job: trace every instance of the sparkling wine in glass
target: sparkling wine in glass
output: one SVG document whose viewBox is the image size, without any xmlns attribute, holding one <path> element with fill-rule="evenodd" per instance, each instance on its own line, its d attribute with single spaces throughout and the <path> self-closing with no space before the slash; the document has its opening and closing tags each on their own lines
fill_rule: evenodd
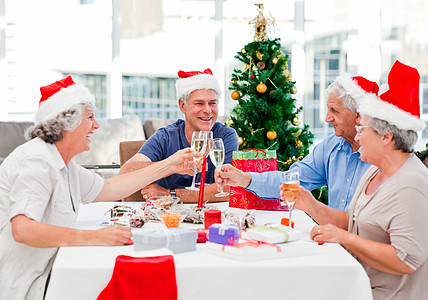
<svg viewBox="0 0 428 300">
<path fill-rule="evenodd" d="M 223 164 L 225 156 L 224 144 L 222 139 L 220 138 L 216 138 L 212 140 L 211 140 L 209 144 L 210 144 L 210 148 L 209 153 L 211 161 L 214 165 L 216 168 L 220 168 Z M 229 193 L 223 191 L 223 189 L 218 193 L 214 195 L 217 197 L 221 197 L 229 195 Z"/>
<path fill-rule="evenodd" d="M 196 156 L 194 158 L 195 162 L 200 162 L 201 159 L 208 153 L 209 149 L 208 141 L 213 138 L 213 132 L 211 131 L 195 131 L 192 135 L 191 149 L 196 152 Z M 200 189 L 195 186 L 195 182 L 197 171 L 197 166 L 194 167 L 194 172 L 192 181 L 192 185 L 190 187 L 186 187 L 186 189 L 196 191 L 200 191 L 198 190 Z"/>
<path fill-rule="evenodd" d="M 295 202 L 297 199 L 299 192 L 299 173 L 297 172 L 286 171 L 283 175 L 283 182 L 282 186 L 283 194 L 283 198 L 282 200 L 286 202 L 288 206 L 289 210 L 289 226 L 291 229 L 292 219 L 292 212 Z"/>
</svg>

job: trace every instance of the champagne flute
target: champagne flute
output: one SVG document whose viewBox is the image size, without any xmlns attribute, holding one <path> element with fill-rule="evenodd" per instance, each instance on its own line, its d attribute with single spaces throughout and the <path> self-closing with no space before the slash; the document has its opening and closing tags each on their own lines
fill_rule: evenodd
<svg viewBox="0 0 428 300">
<path fill-rule="evenodd" d="M 201 134 L 205 136 L 207 141 L 206 146 L 206 150 L 204 156 L 208 156 L 209 155 L 210 143 L 213 139 L 213 132 L 211 131 L 201 131 Z M 200 185 L 200 182 L 196 182 L 195 184 L 197 187 L 196 186 L 197 190 Z"/>
<path fill-rule="evenodd" d="M 299 173 L 297 172 L 286 171 L 283 175 L 283 182 L 282 186 L 283 194 L 284 199 L 281 200 L 285 200 L 288 206 L 289 212 L 289 228 L 291 228 L 292 222 L 292 212 L 295 202 L 297 199 L 299 192 Z"/>
<path fill-rule="evenodd" d="M 223 164 L 225 156 L 224 144 L 222 139 L 220 138 L 216 138 L 212 140 L 211 140 L 209 144 L 210 144 L 210 148 L 209 153 L 211 161 L 214 165 L 216 168 L 220 168 Z M 224 192 L 222 187 L 222 191 L 214 195 L 217 197 L 221 197 L 229 195 L 229 193 L 228 192 Z"/>
<path fill-rule="evenodd" d="M 193 161 L 198 162 L 202 159 L 206 152 L 207 144 L 206 134 L 204 132 L 200 131 L 196 131 L 192 133 L 191 150 L 196 152 L 196 156 L 195 156 Z M 194 172 L 191 186 L 190 187 L 186 187 L 186 189 L 195 191 L 199 191 L 199 189 L 195 186 L 195 182 L 197 170 L 197 166 L 194 166 Z"/>
</svg>

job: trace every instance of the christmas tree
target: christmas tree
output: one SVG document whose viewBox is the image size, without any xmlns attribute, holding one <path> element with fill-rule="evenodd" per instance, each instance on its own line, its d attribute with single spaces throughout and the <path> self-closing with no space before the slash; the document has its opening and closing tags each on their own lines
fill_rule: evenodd
<svg viewBox="0 0 428 300">
<path fill-rule="evenodd" d="M 251 21 L 255 29 L 254 41 L 246 45 L 235 57 L 244 64 L 242 70 L 234 69 L 229 89 L 233 90 L 231 97 L 239 103 L 233 110 L 227 124 L 236 130 L 239 138 L 240 150 L 251 148 L 277 150 L 278 170 L 287 170 L 292 163 L 305 157 L 308 153 L 313 136 L 308 125 L 300 126 L 299 113 L 303 107 L 295 107 L 296 100 L 292 97 L 296 92 L 295 82 L 291 80 L 288 68 L 288 60 L 289 56 L 283 53 L 280 39 L 269 39 L 266 32 L 276 23 L 270 15 L 266 18 L 263 14 L 263 4 L 257 4 L 259 13 L 256 18 Z"/>
</svg>

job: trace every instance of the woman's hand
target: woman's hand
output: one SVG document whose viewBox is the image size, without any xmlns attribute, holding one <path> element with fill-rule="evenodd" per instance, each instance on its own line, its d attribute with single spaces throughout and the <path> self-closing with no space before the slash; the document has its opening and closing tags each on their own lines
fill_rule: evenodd
<svg viewBox="0 0 428 300">
<path fill-rule="evenodd" d="M 296 208 L 302 210 L 306 212 L 309 212 L 310 208 L 313 207 L 314 202 L 318 202 L 317 201 L 314 197 L 310 191 L 301 186 L 299 186 L 299 194 L 294 206 Z M 280 195 L 281 199 L 284 199 L 285 188 L 285 184 L 280 185 Z"/>
<path fill-rule="evenodd" d="M 196 164 L 193 158 L 195 157 L 196 153 L 189 148 L 185 148 L 185 149 L 180 150 L 175 153 L 166 159 L 165 160 L 170 167 L 172 168 L 172 173 L 176 173 L 183 174 L 193 175 L 194 167 Z"/>
<path fill-rule="evenodd" d="M 349 232 L 334 225 L 330 224 L 325 224 L 327 225 L 318 225 L 313 227 L 310 233 L 310 235 L 311 239 L 317 242 L 323 242 L 338 243 L 342 245 L 343 246 L 345 235 L 350 234 Z"/>
<path fill-rule="evenodd" d="M 108 226 L 104 228 L 96 230 L 98 241 L 93 245 L 110 246 L 122 246 L 129 243 L 132 236 L 131 229 L 125 226 L 115 225 L 111 225 L 113 226 Z"/>
</svg>

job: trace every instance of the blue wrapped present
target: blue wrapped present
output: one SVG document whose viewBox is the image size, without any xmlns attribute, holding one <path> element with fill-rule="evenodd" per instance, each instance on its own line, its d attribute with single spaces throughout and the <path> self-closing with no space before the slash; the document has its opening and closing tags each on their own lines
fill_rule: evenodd
<svg viewBox="0 0 428 300">
<path fill-rule="evenodd" d="M 133 234 L 134 247 L 135 251 L 153 250 L 160 248 L 169 248 L 172 252 L 177 253 L 192 251 L 196 251 L 196 243 L 198 235 L 197 231 L 183 230 L 185 229 L 173 228 L 169 229 L 165 228 L 154 231 L 142 232 L 137 232 Z"/>
<path fill-rule="evenodd" d="M 228 245 L 238 242 L 240 233 L 240 227 L 237 226 L 233 224 L 214 224 L 209 227 L 209 229 L 208 240 L 213 243 Z"/>
</svg>

